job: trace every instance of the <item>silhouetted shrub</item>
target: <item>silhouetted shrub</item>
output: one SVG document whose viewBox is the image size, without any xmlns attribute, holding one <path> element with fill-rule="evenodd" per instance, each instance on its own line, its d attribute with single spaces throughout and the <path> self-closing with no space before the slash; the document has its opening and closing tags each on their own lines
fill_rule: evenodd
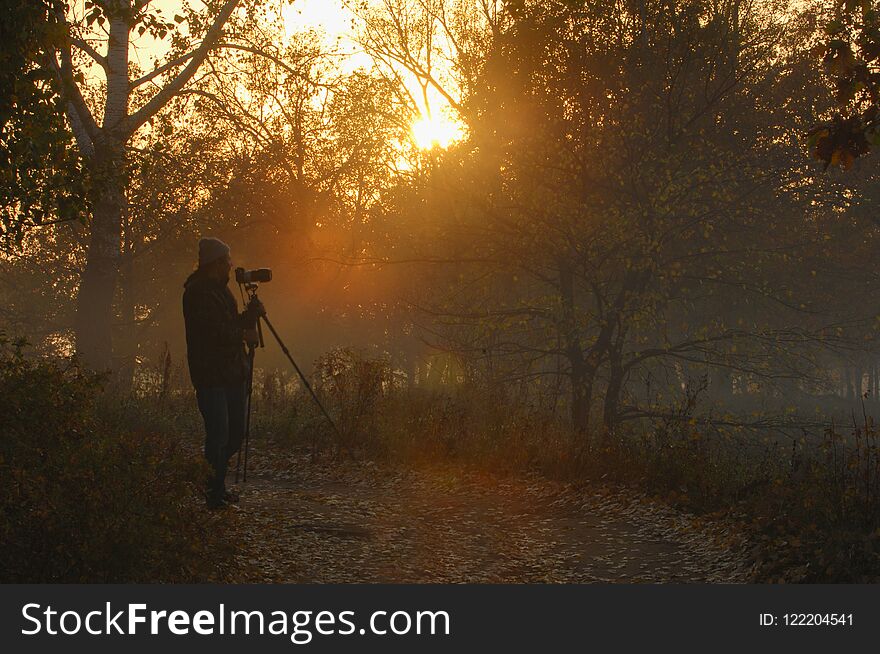
<svg viewBox="0 0 880 654">
<path fill-rule="evenodd" d="M 107 421 L 96 412 L 96 402 L 102 391 L 102 377 L 79 368 L 73 359 L 26 358 L 21 343 L 0 340 L 0 520 L 0 579 L 5 582 L 123 582 L 196 581 L 215 578 L 218 563 L 232 552 L 222 541 L 222 530 L 209 530 L 209 521 L 217 519 L 206 514 L 199 499 L 204 469 L 198 458 L 181 451 L 175 440 L 167 435 Z"/>
</svg>

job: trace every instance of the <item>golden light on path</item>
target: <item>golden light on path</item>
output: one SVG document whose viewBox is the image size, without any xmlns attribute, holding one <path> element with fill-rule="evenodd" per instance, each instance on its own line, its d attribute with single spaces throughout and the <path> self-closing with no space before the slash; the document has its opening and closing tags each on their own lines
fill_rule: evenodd
<svg viewBox="0 0 880 654">
<path fill-rule="evenodd" d="M 462 124 L 440 115 L 435 115 L 429 118 L 425 117 L 421 118 L 414 122 L 411 128 L 413 140 L 418 148 L 426 150 L 436 147 L 447 148 L 453 143 L 464 138 L 464 130 Z"/>
</svg>

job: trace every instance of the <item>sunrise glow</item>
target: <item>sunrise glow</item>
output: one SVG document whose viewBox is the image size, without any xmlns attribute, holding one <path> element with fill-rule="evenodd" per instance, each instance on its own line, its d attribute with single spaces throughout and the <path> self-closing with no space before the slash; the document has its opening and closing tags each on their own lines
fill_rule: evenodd
<svg viewBox="0 0 880 654">
<path fill-rule="evenodd" d="M 428 150 L 436 147 L 445 148 L 464 137 L 464 130 L 461 124 L 442 116 L 436 115 L 432 117 L 422 117 L 414 122 L 411 129 L 413 140 L 419 149 Z"/>
</svg>

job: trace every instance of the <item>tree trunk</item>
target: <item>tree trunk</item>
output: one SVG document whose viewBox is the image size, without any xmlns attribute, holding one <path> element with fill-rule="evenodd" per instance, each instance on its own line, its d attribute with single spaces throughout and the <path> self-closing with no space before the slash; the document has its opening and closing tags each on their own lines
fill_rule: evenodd
<svg viewBox="0 0 880 654">
<path fill-rule="evenodd" d="M 95 370 L 103 371 L 112 368 L 112 342 L 113 302 L 119 270 L 121 229 L 124 200 L 124 190 L 121 172 L 123 164 L 123 144 L 118 143 L 97 150 L 93 173 L 98 187 L 94 195 L 93 215 L 86 267 L 83 272 L 77 300 L 77 310 L 75 323 L 76 351 L 82 361 Z"/>
<path fill-rule="evenodd" d="M 573 277 L 570 262 L 561 256 L 558 262 L 559 272 L 559 287 L 562 310 L 562 318 L 559 328 L 565 356 L 569 363 L 571 384 L 571 417 L 573 429 L 580 434 L 587 434 L 591 415 L 592 388 L 595 372 L 595 366 L 591 367 L 586 363 L 577 324 Z"/>
<path fill-rule="evenodd" d="M 880 375 L 878 375 L 877 366 L 877 361 L 875 360 L 871 362 L 871 375 L 874 379 L 874 392 L 871 398 L 875 400 L 880 396 L 880 388 L 877 387 L 880 386 Z"/>
<path fill-rule="evenodd" d="M 863 370 L 861 365 L 853 367 L 853 377 L 854 399 L 858 400 L 862 398 L 863 392 Z"/>
<path fill-rule="evenodd" d="M 611 364 L 609 381 L 604 400 L 603 409 L 603 423 L 605 430 L 605 437 L 607 438 L 615 428 L 618 421 L 618 408 L 624 375 L 618 356 Z"/>
<path fill-rule="evenodd" d="M 427 364 L 428 368 L 427 369 L 426 381 L 429 388 L 436 389 L 442 387 L 443 378 L 446 369 L 446 365 L 445 361 L 438 360 L 441 355 L 436 355 L 431 358 Z"/>
<path fill-rule="evenodd" d="M 128 3 L 118 0 L 108 4 L 106 9 L 109 20 L 108 46 L 106 55 L 107 71 L 106 99 L 100 137 L 95 143 L 94 157 L 90 162 L 90 169 L 95 187 L 90 239 L 86 266 L 81 279 L 75 324 L 77 353 L 84 362 L 94 369 L 103 371 L 113 368 L 112 348 L 113 301 L 119 272 L 122 219 L 125 206 L 125 191 L 124 148 L 129 136 L 123 123 L 127 117 L 130 92 L 129 67 L 129 20 Z"/>
<path fill-rule="evenodd" d="M 580 351 L 577 355 L 570 351 L 569 361 L 571 366 L 571 414 L 572 426 L 577 433 L 586 434 L 588 429 L 591 415 L 592 385 L 592 376 L 584 365 Z"/>
<path fill-rule="evenodd" d="M 414 354 L 410 353 L 405 353 L 405 361 L 407 380 L 407 388 L 410 392 L 416 387 L 416 363 Z"/>
</svg>

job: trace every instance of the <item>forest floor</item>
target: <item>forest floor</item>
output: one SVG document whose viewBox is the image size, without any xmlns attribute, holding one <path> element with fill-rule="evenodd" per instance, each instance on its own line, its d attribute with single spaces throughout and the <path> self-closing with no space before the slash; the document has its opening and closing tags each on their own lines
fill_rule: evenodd
<svg viewBox="0 0 880 654">
<path fill-rule="evenodd" d="M 347 583 L 432 583 L 747 582 L 751 574 L 746 544 L 733 525 L 691 516 L 632 491 L 593 483 L 576 485 L 553 482 L 538 476 L 501 476 L 441 465 L 405 470 L 364 462 L 313 462 L 307 453 L 286 454 L 276 448 L 251 449 L 248 483 L 231 486 L 242 494 L 239 505 L 226 510 L 235 515 L 227 523 L 242 546 L 230 575 L 236 582 Z"/>
</svg>

